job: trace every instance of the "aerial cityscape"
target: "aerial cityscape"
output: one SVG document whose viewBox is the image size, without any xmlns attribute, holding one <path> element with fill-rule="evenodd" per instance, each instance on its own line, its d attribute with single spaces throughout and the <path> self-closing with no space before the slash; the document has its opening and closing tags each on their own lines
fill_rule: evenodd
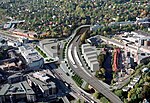
<svg viewBox="0 0 150 103">
<path fill-rule="evenodd" d="M 0 0 L 0 103 L 150 103 L 150 0 Z"/>
</svg>

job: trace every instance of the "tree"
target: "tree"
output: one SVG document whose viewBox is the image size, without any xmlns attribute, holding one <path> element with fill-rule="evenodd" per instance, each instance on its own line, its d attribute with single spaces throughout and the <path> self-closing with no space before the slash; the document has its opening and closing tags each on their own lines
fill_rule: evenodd
<svg viewBox="0 0 150 103">
<path fill-rule="evenodd" d="M 124 98 L 124 103 L 128 103 L 127 99 Z"/>
<path fill-rule="evenodd" d="M 105 74 L 106 70 L 103 68 L 102 68 L 99 70 L 103 73 L 101 74 Z"/>
<path fill-rule="evenodd" d="M 70 30 L 66 27 L 64 27 L 63 33 L 68 33 L 69 31 Z"/>
<path fill-rule="evenodd" d="M 103 96 L 103 97 L 100 98 L 100 102 L 105 103 L 110 103 L 108 99 L 107 98 Z"/>
<path fill-rule="evenodd" d="M 0 42 L 3 44 L 6 42 L 4 39 Z"/>
<path fill-rule="evenodd" d="M 139 83 L 140 85 L 144 83 L 144 80 L 142 79 L 140 79 Z"/>
<path fill-rule="evenodd" d="M 0 54 L 0 60 L 4 59 L 3 58 L 3 54 L 1 52 Z"/>
<path fill-rule="evenodd" d="M 81 24 L 86 24 L 86 19 L 82 19 L 81 22 Z"/>
<path fill-rule="evenodd" d="M 99 54 L 98 59 L 98 61 L 100 65 L 101 67 L 104 61 L 105 55 L 103 54 Z"/>
<path fill-rule="evenodd" d="M 128 100 L 129 102 L 131 100 L 131 96 L 132 94 L 130 90 L 128 93 Z"/>
<path fill-rule="evenodd" d="M 150 85 L 144 85 L 143 90 L 141 94 L 142 94 L 143 100 L 145 98 L 149 98 L 150 96 Z"/>
<path fill-rule="evenodd" d="M 121 90 L 116 90 L 115 93 L 117 96 L 122 97 L 123 91 Z"/>
<path fill-rule="evenodd" d="M 128 101 L 134 100 L 136 97 L 136 92 L 134 88 L 132 88 L 128 93 Z"/>
<path fill-rule="evenodd" d="M 76 103 L 81 103 L 80 99 L 78 99 Z"/>
<path fill-rule="evenodd" d="M 97 100 L 98 98 L 100 95 L 101 94 L 97 91 L 95 91 L 95 93 L 93 95 Z"/>
<path fill-rule="evenodd" d="M 140 94 L 140 93 L 142 89 L 143 88 L 138 87 L 136 90 L 136 94 Z"/>
<path fill-rule="evenodd" d="M 137 94 L 135 92 L 133 95 L 132 93 L 131 100 L 133 103 L 135 102 L 136 99 L 137 101 Z"/>
<path fill-rule="evenodd" d="M 83 100 L 78 99 L 76 103 L 85 103 L 85 101 Z"/>
<path fill-rule="evenodd" d="M 81 35 L 80 39 L 82 43 L 84 43 L 86 38 L 87 38 L 87 30 Z"/>
<path fill-rule="evenodd" d="M 113 78 L 116 78 L 117 77 L 117 73 L 115 72 L 113 72 Z"/>
</svg>

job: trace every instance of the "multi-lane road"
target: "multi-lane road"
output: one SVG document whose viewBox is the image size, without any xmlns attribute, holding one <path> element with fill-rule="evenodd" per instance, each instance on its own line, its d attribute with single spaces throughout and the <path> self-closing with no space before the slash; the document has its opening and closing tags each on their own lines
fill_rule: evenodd
<svg viewBox="0 0 150 103">
<path fill-rule="evenodd" d="M 64 91 L 68 91 L 67 93 L 68 93 L 73 96 L 77 99 L 80 98 L 82 101 L 82 99 L 88 102 L 88 103 L 92 103 L 92 101 L 97 102 L 99 102 L 99 100 L 95 99 L 93 99 L 91 95 L 87 93 L 76 85 L 74 81 L 63 72 L 59 67 L 55 69 L 54 69 L 49 65 L 48 65 L 45 67 L 51 70 L 51 71 L 58 79 L 63 81 L 70 85 L 70 89 L 66 88 L 69 89 L 67 90 L 63 90 L 64 94 L 66 92 Z M 67 87 L 62 87 L 65 88 Z M 69 91 L 68 90 L 69 90 L 71 90 Z"/>
<path fill-rule="evenodd" d="M 75 35 L 74 36 L 70 42 L 69 43 L 67 50 L 67 55 L 66 57 L 70 66 L 76 74 L 77 74 L 86 81 L 94 88 L 99 92 L 101 93 L 111 101 L 111 102 L 116 103 L 123 103 L 118 96 L 117 96 L 107 88 L 100 82 L 99 81 L 98 79 L 93 76 L 91 76 L 86 73 L 85 72 L 82 68 L 83 68 L 81 64 L 78 62 L 80 62 L 78 58 L 76 56 L 74 52 L 75 49 L 78 48 L 79 44 L 79 40 L 81 39 L 78 39 L 80 35 L 76 35 L 78 30 L 79 30 L 86 27 L 91 27 L 87 25 L 83 26 L 85 25 L 81 26 L 75 30 L 75 32 L 71 35 Z"/>
</svg>

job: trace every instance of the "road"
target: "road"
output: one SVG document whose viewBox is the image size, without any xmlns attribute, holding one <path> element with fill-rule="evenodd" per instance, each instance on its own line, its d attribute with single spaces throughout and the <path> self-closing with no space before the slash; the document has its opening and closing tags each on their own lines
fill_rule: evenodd
<svg viewBox="0 0 150 103">
<path fill-rule="evenodd" d="M 62 98 L 64 102 L 65 103 L 70 103 L 66 96 L 62 97 Z"/>
<path fill-rule="evenodd" d="M 101 39 L 109 44 L 112 44 L 120 47 L 121 48 L 125 48 L 125 45 L 122 43 L 112 39 L 102 36 L 100 36 Z M 114 86 L 113 88 L 115 89 L 119 89 L 123 87 L 125 84 L 126 86 L 126 82 L 127 83 L 131 80 L 129 79 L 133 76 L 131 76 L 127 78 L 115 85 Z M 132 45 L 128 45 L 127 47 L 128 49 L 133 51 L 138 52 L 137 49 L 138 47 L 135 46 L 134 48 Z M 146 53 L 150 53 L 150 49 L 146 48 L 146 49 L 142 47 L 140 48 L 139 49 L 139 50 Z"/>
<path fill-rule="evenodd" d="M 14 36 L 10 35 L 12 34 L 5 33 L 5 32 L 0 30 L 0 37 L 5 38 L 3 39 L 7 40 L 5 39 L 14 41 L 18 39 L 18 37 Z"/>
<path fill-rule="evenodd" d="M 59 67 L 55 69 L 52 69 L 52 68 L 53 67 L 48 67 L 51 68 L 51 71 L 55 74 L 56 77 L 65 82 L 69 84 L 70 84 L 70 86 L 71 92 L 69 94 L 75 97 L 78 97 L 75 99 L 79 99 L 78 98 L 82 100 L 82 99 L 88 102 L 89 103 L 91 103 L 91 101 L 99 102 L 99 100 L 95 99 L 92 98 L 92 95 L 91 95 L 87 93 L 83 90 L 77 86 L 75 82 L 62 71 L 63 70 L 59 68 Z"/>
<path fill-rule="evenodd" d="M 66 55 L 69 64 L 70 66 L 76 74 L 77 74 L 87 82 L 94 88 L 99 92 L 109 99 L 111 102 L 116 103 L 123 103 L 118 96 L 117 96 L 113 93 L 100 82 L 99 81 L 98 79 L 92 76 L 90 76 L 82 70 L 82 68 L 79 64 L 79 62 L 75 55 L 73 51 L 75 48 L 79 46 L 78 41 L 79 36 L 80 35 L 76 36 L 77 30 L 78 30 L 84 27 L 88 27 L 86 24 L 85 26 L 81 26 L 75 30 L 75 32 L 71 35 L 74 35 L 73 39 L 71 40 L 68 46 L 67 51 L 67 57 Z M 74 63 L 73 64 L 70 60 L 70 58 L 73 58 L 74 59 Z M 69 50 L 69 49 L 71 49 L 71 55 Z M 73 57 L 70 57 L 71 56 Z"/>
</svg>

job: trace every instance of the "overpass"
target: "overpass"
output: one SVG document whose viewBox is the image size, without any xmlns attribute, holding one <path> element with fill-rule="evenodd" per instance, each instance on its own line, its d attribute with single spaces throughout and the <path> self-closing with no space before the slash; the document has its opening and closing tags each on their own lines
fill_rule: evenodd
<svg viewBox="0 0 150 103">
<path fill-rule="evenodd" d="M 78 61 L 78 57 L 77 59 L 76 56 L 73 51 L 76 49 L 77 49 L 78 52 L 78 49 L 76 48 L 80 48 L 78 47 L 79 45 L 79 35 L 76 35 L 78 31 L 79 30 L 83 28 L 90 27 L 90 25 L 83 25 L 79 27 L 73 32 L 72 37 L 72 38 L 69 42 L 67 48 L 67 53 L 66 57 L 68 61 L 68 63 L 75 73 L 77 74 L 87 82 L 94 88 L 99 92 L 109 99 L 111 102 L 116 103 L 123 103 L 118 96 L 117 96 L 106 87 L 100 82 L 99 81 L 96 77 L 92 76 L 90 76 L 84 72 L 82 68 L 84 68 L 80 65 L 79 65 Z M 70 57 L 71 55 L 71 59 Z M 71 62 L 72 61 L 74 62 Z"/>
</svg>

